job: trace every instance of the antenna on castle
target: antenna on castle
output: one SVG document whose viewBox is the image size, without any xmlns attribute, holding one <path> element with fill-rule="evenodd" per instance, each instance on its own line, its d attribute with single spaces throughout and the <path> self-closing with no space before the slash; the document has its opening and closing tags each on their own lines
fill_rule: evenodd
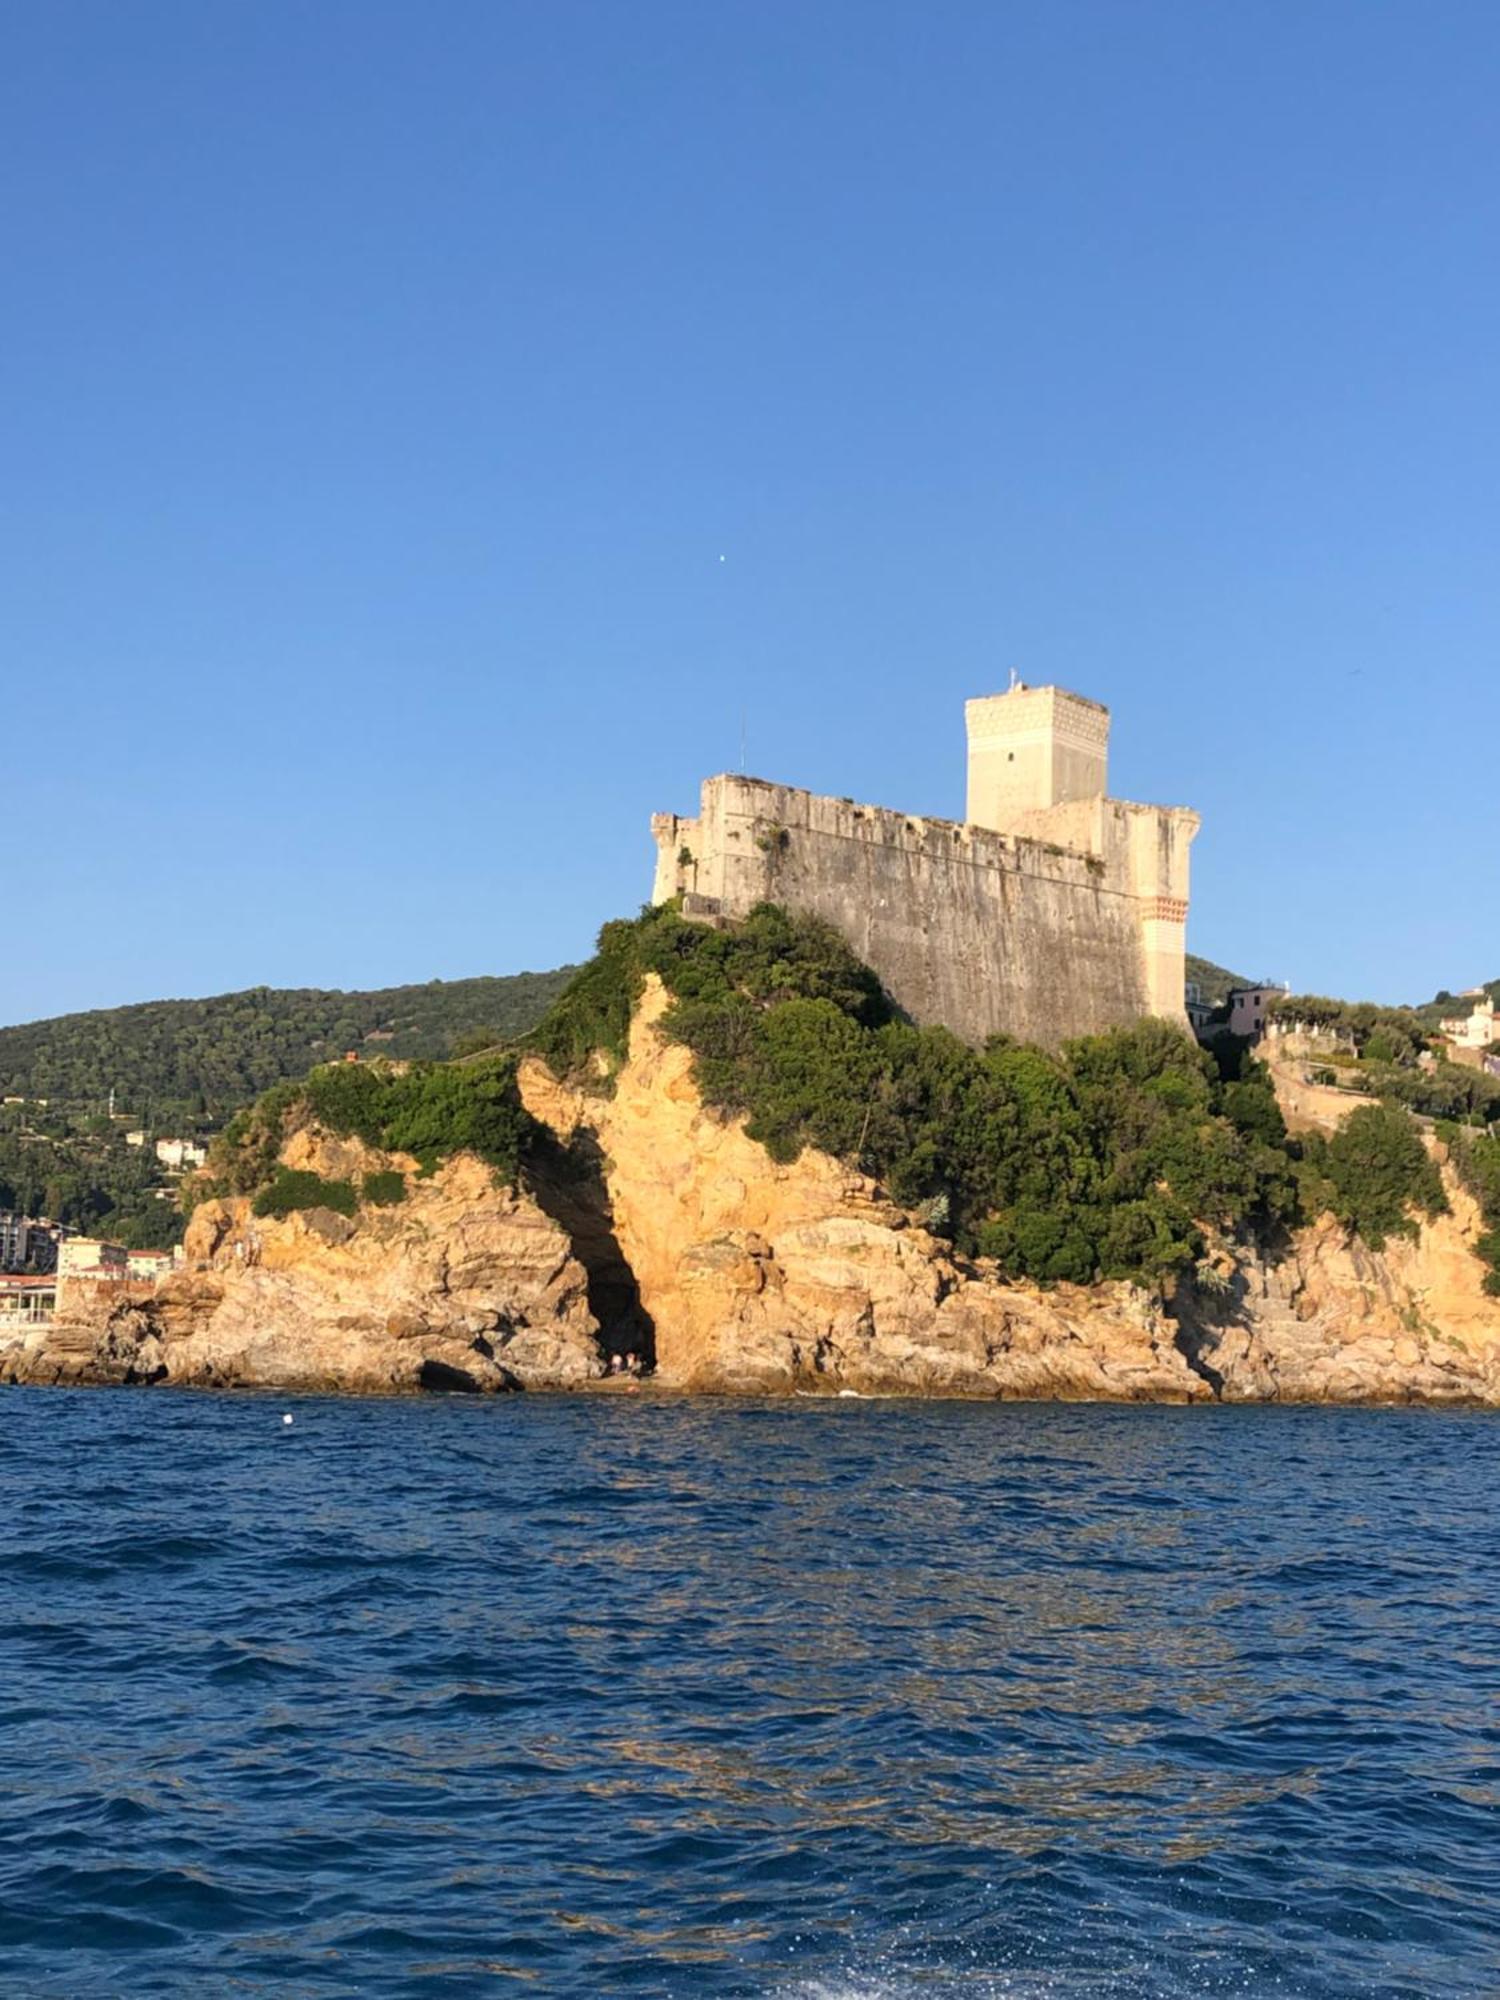
<svg viewBox="0 0 1500 2000">
<path fill-rule="evenodd" d="M 1013 665 L 1010 670 L 1009 691 L 1014 692 L 1020 684 L 1018 672 Z"/>
<path fill-rule="evenodd" d="M 740 736 L 740 770 L 743 775 L 746 768 L 746 755 L 747 721 L 746 711 L 742 709 Z"/>
</svg>

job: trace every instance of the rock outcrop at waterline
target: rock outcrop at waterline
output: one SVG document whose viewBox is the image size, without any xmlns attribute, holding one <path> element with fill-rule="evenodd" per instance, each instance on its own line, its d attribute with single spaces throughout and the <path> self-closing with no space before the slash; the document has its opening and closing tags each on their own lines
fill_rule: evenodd
<svg viewBox="0 0 1500 2000">
<path fill-rule="evenodd" d="M 303 1131 L 287 1141 L 283 1162 L 333 1180 L 394 1167 L 406 1169 L 408 1197 L 397 1206 L 361 1208 L 356 1218 L 314 1208 L 279 1220 L 255 1218 L 246 1199 L 212 1200 L 196 1209 L 186 1236 L 184 1269 L 161 1283 L 149 1299 L 111 1307 L 106 1287 L 95 1301 L 70 1306 L 66 1292 L 56 1325 L 0 1352 L 0 1380 L 39 1382 L 166 1382 L 208 1387 L 250 1386 L 373 1393 L 442 1388 L 477 1391 L 572 1388 L 602 1372 L 596 1322 L 588 1304 L 586 1276 L 564 1232 L 526 1196 L 497 1186 L 488 1167 L 470 1157 L 457 1157 L 424 1180 L 413 1161 L 377 1154 L 359 1144 Z"/>
<path fill-rule="evenodd" d="M 255 1218 L 244 1200 L 206 1202 L 193 1215 L 184 1268 L 144 1302 L 70 1316 L 0 1352 L 0 1381 L 143 1381 L 361 1391 L 588 1387 L 605 1373 L 609 1349 L 646 1350 L 663 1387 L 719 1393 L 838 1392 L 1052 1399 L 1500 1403 L 1500 1301 L 1485 1295 L 1472 1245 L 1483 1227 L 1471 1200 L 1445 1171 L 1452 1212 L 1375 1254 L 1326 1217 L 1269 1256 L 1225 1248 L 1212 1283 L 1183 1285 L 1170 1303 L 1125 1283 L 1043 1288 L 1005 1281 L 993 1263 L 963 1260 L 864 1178 L 811 1149 L 790 1165 L 775 1164 L 738 1124 L 704 1108 L 688 1051 L 658 1032 L 667 996 L 650 981 L 632 1025 L 629 1056 L 610 1095 L 561 1082 L 535 1057 L 518 1076 L 528 1111 L 552 1132 L 550 1156 L 534 1160 L 527 1192 L 507 1192 L 480 1161 L 461 1155 L 423 1179 L 412 1162 L 304 1130 L 286 1141 L 282 1164 L 344 1181 L 394 1166 L 407 1173 L 407 1200 L 347 1217 L 315 1208 L 278 1221 Z"/>
<path fill-rule="evenodd" d="M 1450 1170 L 1442 1175 L 1452 1213 L 1424 1223 L 1415 1240 L 1393 1239 L 1377 1254 L 1327 1216 L 1302 1231 L 1274 1258 L 1243 1252 L 1233 1261 L 1226 1294 L 1204 1298 L 1188 1284 L 1173 1302 L 1185 1351 L 1225 1401 L 1476 1403 L 1500 1405 L 1500 1301 L 1483 1292 L 1482 1267 L 1470 1247 L 1484 1229 L 1476 1205 Z"/>
</svg>

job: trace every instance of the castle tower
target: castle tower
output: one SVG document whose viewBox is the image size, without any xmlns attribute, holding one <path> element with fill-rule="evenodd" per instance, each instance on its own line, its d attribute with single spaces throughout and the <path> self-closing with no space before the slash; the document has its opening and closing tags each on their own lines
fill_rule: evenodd
<svg viewBox="0 0 1500 2000">
<path fill-rule="evenodd" d="M 1107 757 L 1110 716 L 1107 707 L 1054 686 L 1034 688 L 1019 683 L 1006 693 L 969 700 L 966 704 L 968 748 L 966 820 L 970 824 L 1005 833 L 1017 830 L 1026 815 L 1070 802 L 1103 798 L 1107 792 Z"/>
<path fill-rule="evenodd" d="M 708 924 L 736 920 L 767 902 L 816 917 L 838 930 L 912 1021 L 942 1024 L 977 1046 L 997 1032 L 1050 1045 L 1154 1015 L 1188 1028 L 1183 1002 L 1190 845 L 1200 822 L 1192 810 L 1135 803 L 1107 796 L 1108 709 L 1061 688 L 1013 686 L 1010 691 L 968 702 L 968 823 L 937 821 L 728 773 L 705 780 L 696 817 L 660 813 L 651 822 L 658 856 L 654 901 L 680 900 L 682 915 Z"/>
</svg>

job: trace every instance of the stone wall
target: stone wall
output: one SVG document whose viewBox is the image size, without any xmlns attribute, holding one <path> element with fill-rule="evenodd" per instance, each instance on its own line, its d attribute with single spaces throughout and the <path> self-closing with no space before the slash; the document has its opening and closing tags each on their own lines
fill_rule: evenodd
<svg viewBox="0 0 1500 2000">
<path fill-rule="evenodd" d="M 682 894 L 689 914 L 734 918 L 765 900 L 819 916 L 837 927 L 913 1020 L 943 1023 L 973 1042 L 999 1031 L 1047 1044 L 1158 1013 L 1184 1024 L 1182 968 L 1188 849 L 1198 819 L 1190 812 L 1090 798 L 1034 815 L 1049 839 L 1002 834 L 971 825 L 912 817 L 731 774 L 706 781 L 698 818 L 658 815 L 652 824 L 658 847 L 656 900 Z"/>
</svg>

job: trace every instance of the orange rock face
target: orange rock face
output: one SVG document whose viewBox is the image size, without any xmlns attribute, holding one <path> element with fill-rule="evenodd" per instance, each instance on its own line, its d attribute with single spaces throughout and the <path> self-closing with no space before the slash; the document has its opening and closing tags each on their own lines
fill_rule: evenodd
<svg viewBox="0 0 1500 2000">
<path fill-rule="evenodd" d="M 675 1388 L 725 1392 L 812 1391 L 1185 1401 L 1213 1396 L 1211 1385 L 1177 1349 L 1176 1329 L 1157 1301 L 1130 1286 L 1039 1288 L 1001 1283 L 982 1267 L 963 1266 L 865 1179 L 810 1149 L 792 1165 L 778 1165 L 733 1121 L 724 1120 L 701 1104 L 688 1051 L 665 1040 L 657 1030 L 667 997 L 653 980 L 633 1023 L 629 1057 L 611 1097 L 567 1089 L 536 1059 L 523 1065 L 519 1081 L 528 1109 L 566 1141 L 585 1130 L 597 1140 L 615 1233 L 654 1329 L 658 1380 Z"/>
</svg>

